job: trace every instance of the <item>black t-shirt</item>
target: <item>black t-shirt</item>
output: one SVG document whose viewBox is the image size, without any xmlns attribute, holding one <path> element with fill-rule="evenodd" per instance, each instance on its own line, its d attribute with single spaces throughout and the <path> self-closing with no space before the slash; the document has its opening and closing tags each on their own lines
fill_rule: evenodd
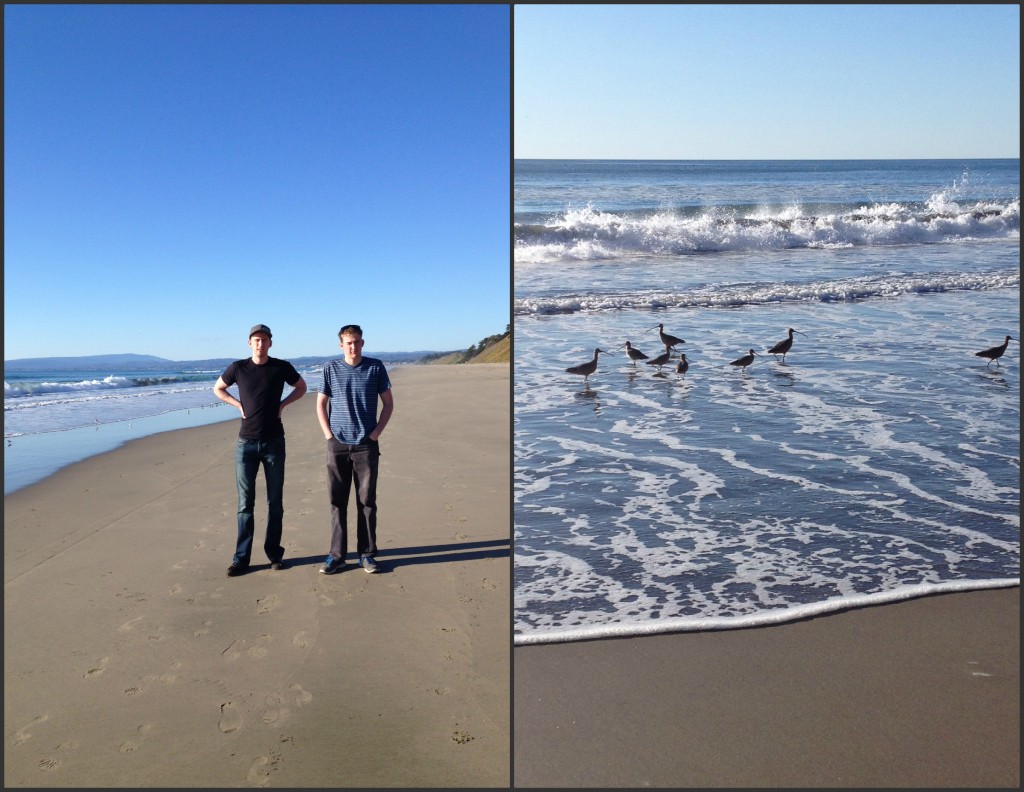
<svg viewBox="0 0 1024 792">
<path fill-rule="evenodd" d="M 220 377 L 228 387 L 237 383 L 239 396 L 245 416 L 241 422 L 239 436 L 246 439 L 259 440 L 269 440 L 284 436 L 284 428 L 280 418 L 280 404 L 285 382 L 294 386 L 301 377 L 291 363 L 270 356 L 265 364 L 258 365 L 250 358 L 233 361 Z"/>
</svg>

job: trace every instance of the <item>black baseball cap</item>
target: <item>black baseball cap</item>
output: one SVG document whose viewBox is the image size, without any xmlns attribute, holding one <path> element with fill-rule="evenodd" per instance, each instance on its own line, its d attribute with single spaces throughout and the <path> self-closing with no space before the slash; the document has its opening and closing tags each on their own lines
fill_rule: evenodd
<svg viewBox="0 0 1024 792">
<path fill-rule="evenodd" d="M 270 328 L 263 324 L 257 324 L 251 328 L 249 335 L 250 339 L 254 334 L 260 333 L 264 333 L 272 338 L 272 334 Z"/>
</svg>

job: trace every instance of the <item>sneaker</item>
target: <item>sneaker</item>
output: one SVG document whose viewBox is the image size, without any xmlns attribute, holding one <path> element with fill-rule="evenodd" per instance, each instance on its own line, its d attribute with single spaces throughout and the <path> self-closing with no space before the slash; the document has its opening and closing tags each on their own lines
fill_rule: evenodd
<svg viewBox="0 0 1024 792">
<path fill-rule="evenodd" d="M 275 561 L 270 564 L 270 570 L 281 570 L 287 568 L 286 562 L 282 558 L 282 560 Z"/>
<path fill-rule="evenodd" d="M 366 573 L 374 573 L 378 571 L 378 567 L 373 557 L 369 555 L 360 555 L 360 564 Z"/>
<path fill-rule="evenodd" d="M 329 555 L 326 558 L 324 563 L 319 570 L 319 573 L 328 575 L 336 573 L 345 567 L 345 561 L 342 559 L 335 559 Z"/>
<path fill-rule="evenodd" d="M 247 571 L 247 567 L 236 563 L 232 563 L 227 570 L 227 576 L 231 577 L 243 575 Z"/>
</svg>

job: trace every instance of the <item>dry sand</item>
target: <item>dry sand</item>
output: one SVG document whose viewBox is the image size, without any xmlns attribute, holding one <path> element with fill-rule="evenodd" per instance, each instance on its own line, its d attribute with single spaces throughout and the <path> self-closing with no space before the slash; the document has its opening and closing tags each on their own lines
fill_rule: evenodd
<svg viewBox="0 0 1024 792">
<path fill-rule="evenodd" d="M 763 628 L 517 647 L 514 653 L 514 785 L 518 787 L 836 788 L 943 787 L 1020 787 L 1019 591 L 1019 587 L 929 597 Z"/>
<path fill-rule="evenodd" d="M 235 536 L 234 444 L 238 421 L 154 435 L 64 469 L 44 481 L 5 498 L 4 533 L 4 777 L 5 787 L 483 786 L 508 788 L 510 776 L 510 426 L 509 365 L 397 367 L 392 374 L 397 409 L 382 439 L 379 539 L 381 572 L 372 576 L 353 566 L 332 577 L 317 574 L 330 542 L 323 442 L 311 394 L 284 411 L 288 445 L 283 542 L 290 568 L 271 572 L 263 555 L 264 495 L 258 495 L 253 566 L 246 576 L 226 578 Z"/>
</svg>

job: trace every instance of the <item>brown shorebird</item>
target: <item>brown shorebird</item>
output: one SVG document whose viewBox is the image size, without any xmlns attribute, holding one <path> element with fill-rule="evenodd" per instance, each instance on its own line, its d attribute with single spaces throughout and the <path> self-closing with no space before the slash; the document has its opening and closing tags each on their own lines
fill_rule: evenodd
<svg viewBox="0 0 1024 792">
<path fill-rule="evenodd" d="M 659 331 L 660 339 L 663 345 L 670 349 L 676 345 L 685 343 L 686 342 L 682 339 L 664 332 L 663 327 L 664 327 L 663 323 L 659 323 L 656 327 Z"/>
<path fill-rule="evenodd" d="M 632 347 L 631 342 L 627 340 L 623 346 L 625 347 L 627 356 L 632 361 L 634 368 L 637 360 L 644 360 L 648 358 L 648 355 L 639 350 Z"/>
<path fill-rule="evenodd" d="M 791 349 L 793 342 L 793 334 L 798 333 L 806 337 L 806 334 L 796 331 L 792 328 L 788 328 L 788 337 L 776 344 L 768 350 L 768 353 L 775 355 L 781 354 L 783 364 L 785 361 L 785 354 Z"/>
<path fill-rule="evenodd" d="M 1017 340 L 1007 335 L 1003 343 L 997 346 L 981 351 L 975 353 L 976 356 L 987 358 L 989 361 L 987 365 L 991 365 L 994 360 L 999 367 L 998 359 L 1002 357 L 1007 348 L 1009 340 Z"/>
<path fill-rule="evenodd" d="M 654 365 L 658 366 L 659 370 L 669 361 L 671 354 L 670 347 L 666 346 L 665 351 L 656 357 L 646 361 L 646 365 Z"/>
<path fill-rule="evenodd" d="M 684 353 L 680 355 L 680 359 L 676 367 L 676 372 L 680 374 L 685 374 L 688 369 L 689 365 L 685 354 Z"/>
<path fill-rule="evenodd" d="M 739 366 L 743 370 L 754 362 L 755 357 L 759 355 L 752 349 L 750 349 L 748 354 L 736 360 L 730 362 L 730 365 L 735 366 Z"/>
<path fill-rule="evenodd" d="M 584 376 L 584 382 L 587 383 L 589 376 L 596 371 L 598 358 L 599 353 L 608 353 L 599 348 L 595 348 L 593 359 L 589 361 L 579 365 L 567 368 L 565 372 Z"/>
</svg>

